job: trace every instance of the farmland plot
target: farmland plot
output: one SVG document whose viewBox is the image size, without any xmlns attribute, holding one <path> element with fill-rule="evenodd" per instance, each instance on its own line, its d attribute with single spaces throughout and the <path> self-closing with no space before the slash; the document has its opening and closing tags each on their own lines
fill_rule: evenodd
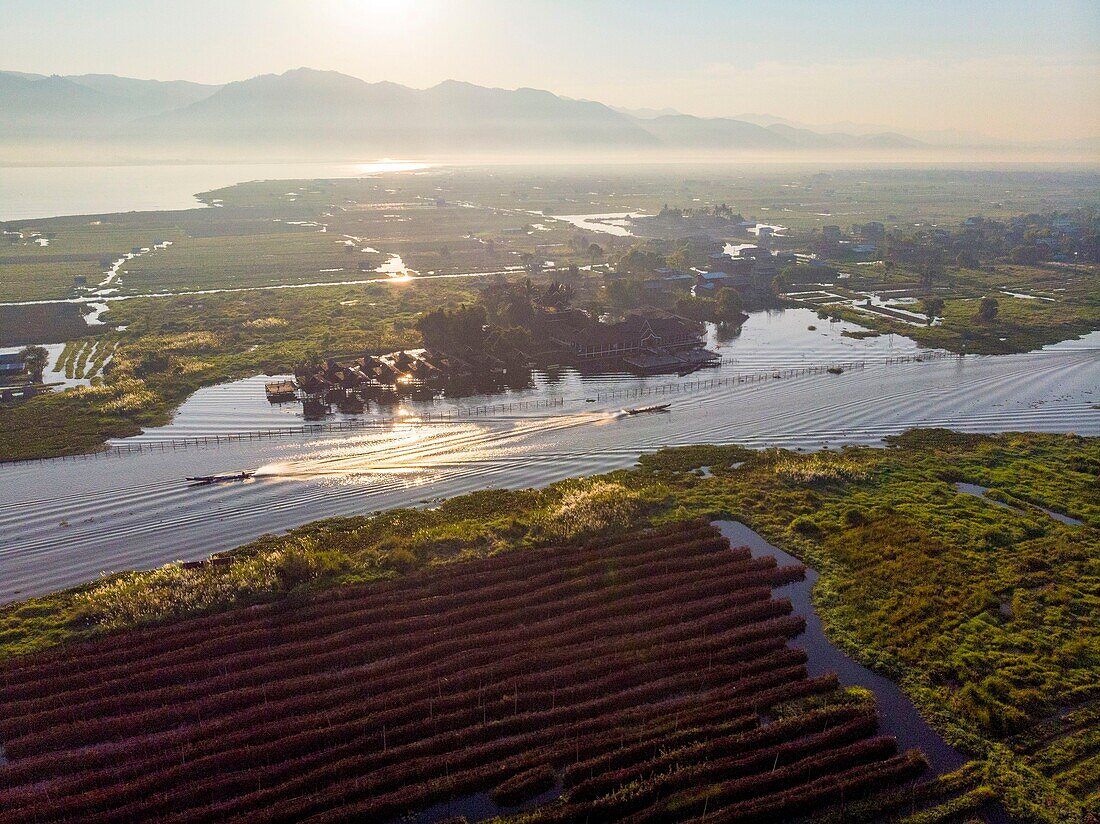
<svg viewBox="0 0 1100 824">
<path fill-rule="evenodd" d="M 898 753 L 894 739 L 877 735 L 875 714 L 867 705 L 825 700 L 837 688 L 835 677 L 807 678 L 804 652 L 787 644 L 804 625 L 770 590 L 805 573 L 734 547 L 707 523 L 688 522 L 599 541 L 511 553 L 443 566 L 387 582 L 116 634 L 94 642 L 10 660 L 0 668 L 0 735 L 10 763 L 0 768 L 0 821 L 388 821 L 411 815 L 428 822 L 466 813 L 472 820 L 523 810 L 536 821 L 771 821 L 796 816 L 901 783 L 925 770 L 919 752 Z"/>
</svg>

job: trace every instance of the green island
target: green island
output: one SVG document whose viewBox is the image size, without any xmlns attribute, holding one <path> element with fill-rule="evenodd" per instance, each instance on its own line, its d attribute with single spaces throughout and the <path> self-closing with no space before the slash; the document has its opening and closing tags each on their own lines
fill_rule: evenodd
<svg viewBox="0 0 1100 824">
<path fill-rule="evenodd" d="M 414 508 L 318 521 L 277 536 L 266 536 L 229 553 L 235 563 L 223 566 L 170 564 L 159 569 L 117 574 L 65 591 L 0 608 L 0 658 L 16 656 L 128 628 L 271 601 L 306 602 L 312 594 L 351 584 L 399 579 L 417 570 L 652 525 L 698 518 L 736 519 L 821 572 L 813 599 L 831 641 L 871 668 L 896 680 L 940 733 L 974 760 L 936 784 L 945 796 L 933 807 L 900 820 L 915 822 L 959 820 L 995 799 L 1015 817 L 1044 822 L 1084 822 L 1100 808 L 1100 758 L 1096 751 L 1100 634 L 1092 621 L 1100 600 L 1100 441 L 1076 436 L 1017 433 L 981 437 L 942 430 L 915 430 L 888 439 L 886 448 L 854 447 L 808 454 L 775 449 L 756 451 L 737 446 L 692 446 L 643 455 L 636 468 L 536 489 L 487 490 Z M 883 811 L 881 797 L 865 809 L 867 821 Z"/>
</svg>

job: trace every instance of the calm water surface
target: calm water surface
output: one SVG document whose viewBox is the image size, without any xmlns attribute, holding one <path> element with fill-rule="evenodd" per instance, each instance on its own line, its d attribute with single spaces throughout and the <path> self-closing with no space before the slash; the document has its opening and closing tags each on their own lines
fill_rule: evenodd
<svg viewBox="0 0 1100 824">
<path fill-rule="evenodd" d="M 858 686 L 870 690 L 874 694 L 880 722 L 880 732 L 897 738 L 900 751 L 918 747 L 928 757 L 931 773 L 938 775 L 957 769 L 969 759 L 952 747 L 923 719 L 915 706 L 900 688 L 889 679 L 877 674 L 855 661 L 829 641 L 812 602 L 812 589 L 819 577 L 815 570 L 808 568 L 805 578 L 774 589 L 773 597 L 791 599 L 794 614 L 803 616 L 806 620 L 806 630 L 791 642 L 791 646 L 803 648 L 808 655 L 807 670 L 810 678 L 835 672 L 842 686 Z M 801 563 L 798 559 L 767 543 L 764 538 L 743 524 L 733 521 L 717 521 L 716 525 L 734 546 L 748 546 L 754 557 L 773 556 L 781 566 Z"/>
<path fill-rule="evenodd" d="M 281 179 L 311 179 L 349 177 L 382 172 L 409 171 L 428 167 L 427 163 L 385 160 L 362 163 L 257 164 L 36 167 L 0 167 L 0 221 L 19 220 L 65 215 L 101 214 L 132 211 L 189 209 L 200 205 L 194 195 L 246 181 Z"/>
<path fill-rule="evenodd" d="M 725 443 L 812 449 L 849 443 L 879 444 L 881 437 L 917 426 L 939 426 L 974 432 L 1021 430 L 1100 434 L 1100 333 L 1037 353 L 884 365 L 885 358 L 918 352 L 912 341 L 894 335 L 859 341 L 839 336 L 846 324 L 821 321 L 809 309 L 753 314 L 739 336 L 718 346 L 726 361 L 721 369 L 704 370 L 686 378 L 615 375 L 586 378 L 568 369 L 555 377 L 538 375 L 532 388 L 504 396 L 406 404 L 385 412 L 398 421 L 360 430 L 104 457 L 0 466 L 0 602 L 83 582 L 105 571 L 156 566 L 176 559 L 199 559 L 257 537 L 327 516 L 361 514 L 491 487 L 523 488 L 633 465 L 640 453 L 669 445 Z M 298 405 L 271 407 L 263 397 L 263 376 L 202 390 L 186 402 L 170 425 L 147 433 L 136 440 L 157 441 L 194 435 L 252 431 L 302 423 Z M 864 360 L 867 366 L 837 375 L 816 375 L 634 397 L 634 392 L 801 365 Z M 456 420 L 422 420 L 425 414 L 490 403 L 540 399 L 562 397 L 562 406 Z M 192 488 L 184 476 L 257 469 L 251 482 Z M 625 407 L 671 401 L 669 413 L 627 418 Z M 381 417 L 373 406 L 365 418 Z"/>
</svg>

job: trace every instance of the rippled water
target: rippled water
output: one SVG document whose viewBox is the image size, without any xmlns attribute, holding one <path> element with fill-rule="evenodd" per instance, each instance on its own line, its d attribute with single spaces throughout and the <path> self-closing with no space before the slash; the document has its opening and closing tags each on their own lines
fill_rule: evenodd
<svg viewBox="0 0 1100 824">
<path fill-rule="evenodd" d="M 807 310 L 752 314 L 740 336 L 719 346 L 726 363 L 686 378 L 619 375 L 586 378 L 566 369 L 556 381 L 540 375 L 533 388 L 503 396 L 401 405 L 396 423 L 348 432 L 296 436 L 105 457 L 0 466 L 0 602 L 78 583 L 105 571 L 154 566 L 175 559 L 199 559 L 259 536 L 327 516 L 358 514 L 493 487 L 526 487 L 632 465 L 640 453 L 668 445 L 732 442 L 806 448 L 878 442 L 882 436 L 917 426 L 941 426 L 976 432 L 1023 430 L 1100 434 L 1100 333 L 1037 353 L 883 365 L 884 358 L 918 352 L 913 343 L 896 335 L 857 341 L 838 334 L 847 324 L 823 321 Z M 185 403 L 172 424 L 141 436 L 140 441 L 170 443 L 173 438 L 300 425 L 300 408 L 268 406 L 260 377 L 202 390 Z M 837 375 L 812 375 L 659 394 L 663 386 L 689 387 L 703 381 L 802 365 L 863 360 L 867 366 Z M 505 401 L 552 397 L 565 398 L 559 407 L 427 422 L 421 416 Z M 184 476 L 259 468 L 254 481 L 196 488 L 185 485 Z M 671 401 L 669 413 L 627 417 L 623 407 Z"/>
</svg>

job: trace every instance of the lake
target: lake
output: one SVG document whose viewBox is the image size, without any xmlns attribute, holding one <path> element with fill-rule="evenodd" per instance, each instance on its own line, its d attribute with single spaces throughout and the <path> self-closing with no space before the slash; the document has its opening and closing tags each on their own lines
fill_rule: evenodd
<svg viewBox="0 0 1100 824">
<path fill-rule="evenodd" d="M 201 390 L 184 403 L 172 423 L 126 442 L 162 443 L 165 449 L 125 455 L 0 465 L 0 603 L 84 582 L 104 571 L 152 567 L 177 559 L 192 560 L 319 518 L 419 504 L 488 487 L 521 488 L 632 466 L 640 453 L 669 445 L 724 443 L 810 449 L 854 443 L 871 444 L 912 427 L 950 427 L 965 432 L 1040 431 L 1100 435 L 1100 333 L 1020 356 L 973 356 L 887 365 L 886 359 L 924 352 L 906 338 L 889 335 L 863 340 L 842 337 L 840 331 L 858 326 L 821 320 L 807 309 L 752 313 L 739 335 L 727 341 L 710 340 L 724 358 L 723 366 L 680 379 L 665 376 L 536 374 L 533 387 L 501 396 L 403 403 L 385 411 L 385 421 L 361 429 L 175 449 L 179 438 L 296 426 L 303 423 L 299 405 L 271 406 L 264 397 L 262 376 Z M 864 362 L 863 369 L 741 383 L 730 378 L 838 362 Z M 439 415 L 493 403 L 546 400 L 560 398 L 562 405 L 444 420 Z M 251 482 L 192 488 L 184 477 L 244 470 L 260 470 Z M 623 407 L 671 402 L 669 413 L 629 417 Z M 362 419 L 382 421 L 374 406 Z"/>
<path fill-rule="evenodd" d="M 65 215 L 101 214 L 134 211 L 189 209 L 201 205 L 195 198 L 196 194 L 248 181 L 279 179 L 316 179 L 345 177 L 428 168 L 431 164 L 415 161 L 382 160 L 358 163 L 138 165 L 98 166 L 0 167 L 0 221 L 24 220 Z"/>
</svg>

